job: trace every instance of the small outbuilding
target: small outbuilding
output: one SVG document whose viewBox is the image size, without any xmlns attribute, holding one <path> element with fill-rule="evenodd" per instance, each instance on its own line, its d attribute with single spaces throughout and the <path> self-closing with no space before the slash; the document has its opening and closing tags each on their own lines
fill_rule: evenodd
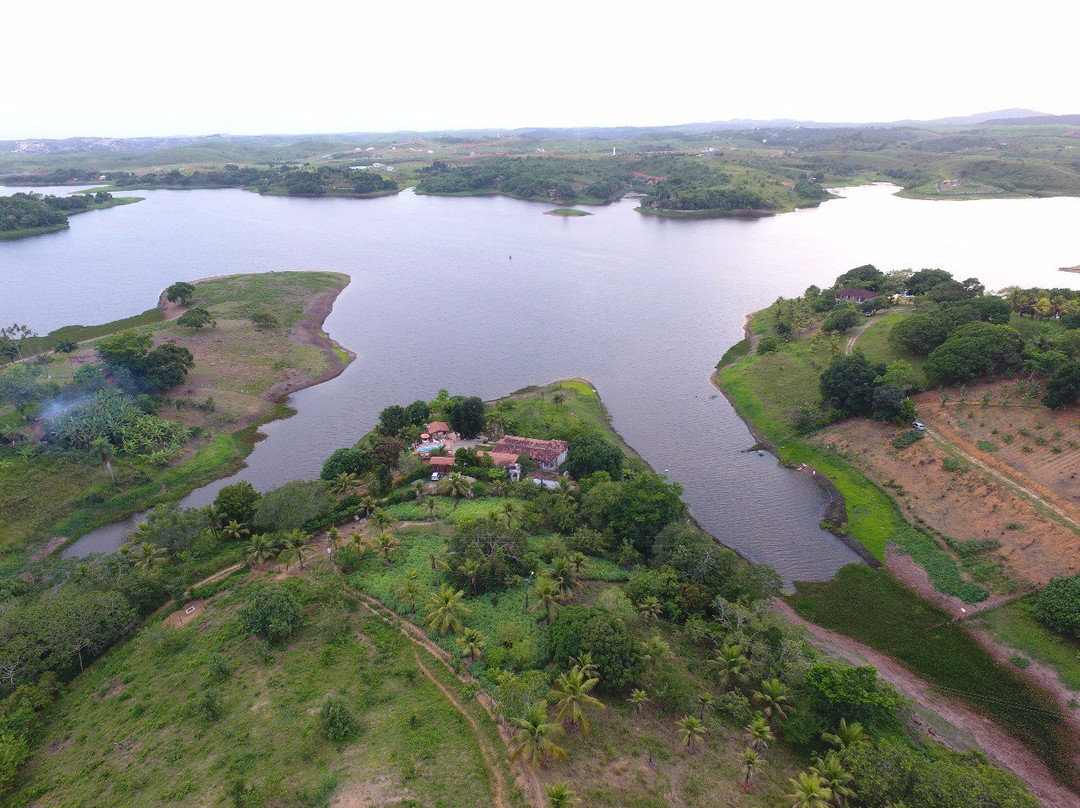
<svg viewBox="0 0 1080 808">
<path fill-rule="evenodd" d="M 455 463 L 455 458 L 448 456 L 431 456 L 428 460 L 430 466 L 433 472 L 447 473 L 453 470 Z"/>
</svg>

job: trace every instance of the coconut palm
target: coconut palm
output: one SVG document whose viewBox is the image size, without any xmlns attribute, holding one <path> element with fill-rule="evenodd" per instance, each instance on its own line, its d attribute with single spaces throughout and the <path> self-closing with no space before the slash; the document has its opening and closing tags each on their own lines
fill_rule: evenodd
<svg viewBox="0 0 1080 808">
<path fill-rule="evenodd" d="M 222 532 L 228 537 L 236 541 L 241 540 L 245 535 L 250 535 L 251 531 L 236 520 L 234 518 L 222 528 Z"/>
<path fill-rule="evenodd" d="M 553 622 L 559 611 L 563 597 L 563 591 L 556 581 L 545 575 L 541 575 L 537 578 L 533 587 L 533 594 L 536 599 L 531 611 L 535 611 L 543 609 L 546 614 L 546 619 L 548 624 Z"/>
<path fill-rule="evenodd" d="M 331 492 L 336 495 L 343 496 L 355 489 L 359 481 L 359 476 L 352 472 L 344 471 L 335 476 L 331 488 Z"/>
<path fill-rule="evenodd" d="M 733 685 L 740 685 L 746 681 L 746 675 L 750 665 L 748 658 L 743 654 L 740 646 L 731 644 L 725 644 L 716 653 L 710 662 L 720 682 L 721 688 L 724 692 Z"/>
<path fill-rule="evenodd" d="M 685 716 L 677 721 L 678 728 L 680 737 L 685 747 L 690 749 L 698 742 L 703 742 L 705 734 L 705 726 L 702 720 L 694 716 Z"/>
<path fill-rule="evenodd" d="M 588 734 L 590 727 L 585 707 L 604 707 L 603 703 L 589 694 L 599 682 L 599 677 L 586 678 L 581 669 L 575 666 L 569 671 L 560 675 L 556 680 L 551 695 L 556 699 L 557 719 L 564 724 L 580 727 L 584 735 Z"/>
<path fill-rule="evenodd" d="M 106 437 L 98 435 L 90 443 L 90 451 L 102 461 L 108 472 L 113 483 L 115 484 L 115 474 L 111 465 L 111 458 L 115 457 L 116 451 L 115 447 Z"/>
<path fill-rule="evenodd" d="M 335 526 L 331 526 L 327 533 L 327 540 L 331 547 L 336 548 L 340 542 L 341 537 L 339 529 Z"/>
<path fill-rule="evenodd" d="M 440 636 L 444 636 L 448 633 L 459 633 L 462 627 L 461 618 L 471 615 L 473 611 L 460 602 L 464 597 L 465 593 L 459 590 L 455 591 L 451 586 L 443 585 L 439 591 L 433 594 L 429 600 L 429 612 L 425 620 L 425 624 L 430 626 L 438 632 Z"/>
<path fill-rule="evenodd" d="M 429 518 L 434 520 L 437 503 L 436 497 L 431 496 L 427 496 L 424 501 L 425 504 L 429 511 Z"/>
<path fill-rule="evenodd" d="M 830 803 L 833 797 L 831 789 L 823 783 L 819 775 L 814 773 L 800 772 L 796 778 L 789 779 L 794 791 L 784 797 L 791 802 L 791 808 L 830 808 Z"/>
<path fill-rule="evenodd" d="M 634 688 L 628 700 L 634 707 L 634 716 L 640 715 L 645 704 L 647 704 L 650 700 L 648 693 L 643 689 Z"/>
<path fill-rule="evenodd" d="M 514 746 L 509 757 L 511 762 L 521 758 L 528 760 L 531 766 L 545 768 L 550 759 L 567 759 L 566 750 L 556 744 L 553 739 L 561 732 L 561 727 L 556 723 L 549 723 L 541 705 L 534 705 L 524 717 L 511 719 L 511 723 L 518 728 L 514 741 Z"/>
<path fill-rule="evenodd" d="M 713 695 L 706 691 L 698 694 L 696 700 L 699 707 L 699 718 L 704 719 L 705 712 L 712 707 L 714 700 Z"/>
<path fill-rule="evenodd" d="M 638 613 L 645 619 L 646 623 L 651 625 L 662 614 L 663 608 L 659 600 L 656 597 L 650 596 L 642 599 L 637 605 Z"/>
<path fill-rule="evenodd" d="M 374 539 L 373 546 L 375 553 L 383 559 L 386 566 L 390 566 L 392 562 L 392 557 L 400 548 L 400 542 L 394 534 L 388 531 L 384 530 Z"/>
<path fill-rule="evenodd" d="M 568 593 L 573 587 L 578 585 L 573 570 L 572 565 L 568 557 L 561 556 L 553 559 L 548 575 L 558 583 L 561 590 Z"/>
<path fill-rule="evenodd" d="M 277 553 L 277 548 L 274 542 L 265 534 L 259 534 L 252 536 L 245 548 L 245 559 L 250 567 L 255 567 L 273 557 Z"/>
<path fill-rule="evenodd" d="M 582 653 L 579 657 L 570 656 L 570 661 L 571 665 L 580 669 L 583 675 L 587 678 L 599 677 L 600 672 L 599 667 L 593 660 L 592 654 L 587 651 Z"/>
<path fill-rule="evenodd" d="M 740 762 L 744 775 L 744 784 L 749 786 L 752 776 L 763 768 L 764 763 L 759 753 L 753 749 L 748 747 L 744 751 L 740 757 Z"/>
<path fill-rule="evenodd" d="M 503 502 L 497 512 L 496 519 L 504 524 L 505 528 L 510 529 L 514 519 L 520 515 L 522 510 L 520 504 L 512 500 L 508 500 Z"/>
<path fill-rule="evenodd" d="M 134 561 L 135 566 L 141 569 L 147 570 L 151 569 L 159 563 L 164 562 L 168 554 L 166 549 L 155 545 L 149 542 L 142 542 L 135 556 Z"/>
<path fill-rule="evenodd" d="M 376 507 L 375 499 L 368 495 L 360 496 L 356 508 L 356 516 L 359 518 L 363 518 L 368 516 L 373 513 Z"/>
<path fill-rule="evenodd" d="M 279 544 L 279 551 L 278 556 L 279 560 L 285 560 L 287 569 L 292 560 L 298 561 L 301 568 L 304 568 L 304 549 L 310 537 L 305 534 L 299 529 L 293 529 L 284 535 Z"/>
<path fill-rule="evenodd" d="M 374 508 L 368 523 L 375 529 L 381 531 L 387 531 L 395 525 L 396 521 L 388 512 L 381 508 Z"/>
<path fill-rule="evenodd" d="M 483 656 L 483 647 L 486 641 L 486 637 L 479 629 L 465 628 L 462 637 L 457 638 L 456 642 L 463 647 L 463 656 L 471 660 L 475 660 Z"/>
<path fill-rule="evenodd" d="M 766 749 L 770 743 L 774 740 L 774 735 L 767 720 L 760 712 L 754 716 L 749 724 L 745 728 L 749 742 L 749 746 L 753 749 Z"/>
<path fill-rule="evenodd" d="M 862 726 L 859 722 L 852 722 L 849 724 L 845 718 L 841 718 L 837 732 L 835 734 L 829 733 L 822 733 L 821 738 L 825 742 L 840 749 L 862 742 L 866 740 L 865 732 Z"/>
<path fill-rule="evenodd" d="M 426 488 L 425 484 L 422 480 L 418 480 L 413 483 L 412 488 L 416 502 L 421 503 L 424 499 Z"/>
<path fill-rule="evenodd" d="M 646 642 L 642 644 L 642 658 L 648 665 L 656 665 L 673 656 L 673 654 L 670 644 L 660 637 L 655 635 Z"/>
<path fill-rule="evenodd" d="M 588 566 L 588 557 L 582 552 L 578 551 L 573 553 L 567 557 L 572 572 L 575 578 L 580 580 Z"/>
<path fill-rule="evenodd" d="M 474 597 L 476 594 L 477 581 L 486 566 L 484 562 L 478 559 L 466 559 L 458 568 L 458 572 L 466 577 L 470 580 L 472 590 Z"/>
<path fill-rule="evenodd" d="M 766 718 L 771 718 L 774 714 L 782 718 L 786 717 L 785 707 L 790 701 L 787 688 L 778 678 L 772 678 L 761 682 L 757 690 L 753 691 L 751 695 L 754 703 L 758 705 Z"/>
<path fill-rule="evenodd" d="M 460 472 L 451 472 L 440 484 L 440 493 L 450 496 L 455 500 L 453 508 L 455 511 L 460 503 L 461 499 L 471 496 L 471 489 L 467 480 Z"/>
<path fill-rule="evenodd" d="M 582 801 L 569 787 L 567 783 L 557 783 L 545 785 L 545 789 L 548 800 L 549 808 L 571 808 Z"/>
<path fill-rule="evenodd" d="M 846 770 L 835 752 L 830 750 L 824 758 L 819 759 L 815 765 L 811 767 L 810 772 L 819 776 L 823 784 L 831 790 L 833 803 L 838 808 L 846 805 L 847 801 L 856 797 L 856 793 L 850 784 L 854 781 L 854 776 Z"/>
<path fill-rule="evenodd" d="M 408 570 L 406 573 L 406 578 L 398 590 L 399 599 L 409 602 L 410 614 L 416 613 L 416 600 L 421 591 L 421 587 L 416 570 Z"/>
</svg>

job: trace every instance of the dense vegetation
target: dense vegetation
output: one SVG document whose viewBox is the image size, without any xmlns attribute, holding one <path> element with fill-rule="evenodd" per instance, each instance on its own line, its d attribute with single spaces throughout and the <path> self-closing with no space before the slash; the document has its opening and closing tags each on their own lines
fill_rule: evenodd
<svg viewBox="0 0 1080 808">
<path fill-rule="evenodd" d="M 631 175 L 626 166 L 618 162 L 593 160 L 570 160 L 538 158 L 493 158 L 453 164 L 438 160 L 420 171 L 420 181 L 416 191 L 423 193 L 456 195 L 467 194 L 499 193 L 523 199 L 549 200 L 568 203 L 605 203 L 621 197 L 627 190 Z"/>
<path fill-rule="evenodd" d="M 105 207 L 114 201 L 112 195 L 104 191 L 99 191 L 95 193 L 77 194 L 64 197 L 31 193 L 17 193 L 7 196 L 0 196 L 0 237 L 6 235 L 17 235 L 24 231 L 44 231 L 61 228 L 67 225 L 67 214 L 81 212 L 98 207 Z"/>
</svg>

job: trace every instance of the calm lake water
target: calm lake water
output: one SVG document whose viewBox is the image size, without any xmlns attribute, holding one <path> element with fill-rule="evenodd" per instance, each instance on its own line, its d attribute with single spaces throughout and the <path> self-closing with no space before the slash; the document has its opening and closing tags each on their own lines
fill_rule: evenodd
<svg viewBox="0 0 1080 808">
<path fill-rule="evenodd" d="M 500 198 L 437 198 L 411 194 L 371 200 L 265 198 L 242 191 L 140 191 L 147 202 L 73 217 L 69 231 L 0 245 L 0 322 L 24 321 L 42 333 L 65 324 L 104 322 L 148 309 L 172 281 L 230 273 L 281 270 L 335 270 L 353 277 L 326 324 L 326 331 L 359 356 L 341 377 L 291 397 L 297 416 L 268 425 L 242 473 L 191 494 L 187 504 L 206 505 L 222 485 L 245 478 L 264 490 L 294 478 L 314 477 L 333 448 L 352 443 L 370 428 L 385 405 L 433 397 L 439 388 L 492 399 L 527 385 L 575 375 L 591 379 L 612 413 L 615 428 L 657 469 L 683 485 L 694 516 L 721 541 L 777 568 L 786 580 L 824 578 L 857 556 L 817 525 L 824 501 L 810 479 L 779 467 L 773 457 L 742 453 L 754 440 L 708 378 L 724 349 L 741 338 L 745 314 L 865 262 L 883 269 L 942 267 L 960 278 L 978 275 L 991 290 L 1010 284 L 1077 287 L 1080 277 L 1055 270 L 1080 263 L 1080 244 L 1074 236 L 1080 199 L 929 202 L 900 199 L 885 185 L 842 190 L 844 197 L 815 209 L 758 220 L 677 221 L 641 216 L 630 198 L 576 219 L 540 215 L 551 206 Z M 116 549 L 131 522 L 92 533 L 71 548 L 75 554 Z"/>
</svg>

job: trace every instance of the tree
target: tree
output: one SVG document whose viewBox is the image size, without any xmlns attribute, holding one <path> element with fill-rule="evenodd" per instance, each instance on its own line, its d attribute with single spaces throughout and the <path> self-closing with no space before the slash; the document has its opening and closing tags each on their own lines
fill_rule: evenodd
<svg viewBox="0 0 1080 808">
<path fill-rule="evenodd" d="M 192 508 L 181 508 L 175 503 L 164 503 L 156 506 L 151 510 L 145 522 L 129 535 L 134 542 L 147 542 L 165 548 L 173 556 L 191 547 L 208 527 L 208 517 L 202 509 Z"/>
<path fill-rule="evenodd" d="M 253 526 L 255 516 L 261 496 L 248 481 L 242 481 L 235 484 L 223 487 L 218 493 L 213 504 L 213 509 L 222 522 L 230 522 L 234 521 L 249 528 Z"/>
<path fill-rule="evenodd" d="M 861 724 L 857 722 L 848 723 L 846 718 L 841 718 L 837 732 L 835 734 L 829 733 L 823 733 L 821 737 L 823 741 L 842 750 L 848 746 L 866 741 L 866 734 Z"/>
<path fill-rule="evenodd" d="M 660 601 L 656 597 L 650 596 L 642 599 L 637 605 L 637 612 L 645 619 L 646 623 L 650 625 L 663 614 L 663 607 Z"/>
<path fill-rule="evenodd" d="M 1019 334 L 1009 326 L 982 322 L 972 322 L 957 328 L 943 344 L 933 350 L 927 358 L 925 370 L 928 379 L 933 385 L 967 383 L 987 374 L 1003 374 L 1017 369 L 1021 365 L 1023 342 Z"/>
<path fill-rule="evenodd" d="M 598 471 L 607 471 L 612 479 L 622 479 L 623 452 L 598 433 L 590 431 L 576 436 L 570 443 L 564 468 L 576 480 L 582 479 Z"/>
<path fill-rule="evenodd" d="M 145 570 L 149 570 L 158 564 L 164 562 L 167 558 L 168 554 L 165 548 L 158 547 L 148 542 L 142 542 L 133 560 L 135 567 Z"/>
<path fill-rule="evenodd" d="M 197 330 L 201 330 L 204 326 L 209 325 L 216 327 L 216 320 L 209 310 L 202 306 L 198 306 L 190 309 L 177 319 L 177 324 L 182 327 L 191 328 Z"/>
<path fill-rule="evenodd" d="M 1059 409 L 1063 407 L 1075 405 L 1080 399 L 1080 362 L 1068 362 L 1057 369 L 1047 381 L 1045 394 L 1042 399 L 1043 406 L 1053 409 Z"/>
<path fill-rule="evenodd" d="M 222 527 L 223 534 L 234 541 L 240 541 L 245 535 L 250 535 L 251 531 L 241 523 L 235 520 L 231 520 Z"/>
<path fill-rule="evenodd" d="M 0 376 L 0 402 L 10 403 L 20 415 L 26 417 L 28 409 L 39 401 L 47 397 L 52 391 L 50 385 L 39 379 L 40 369 L 31 367 L 29 363 L 24 363 L 8 370 Z"/>
<path fill-rule="evenodd" d="M 147 354 L 143 371 L 143 379 L 148 390 L 156 392 L 167 390 L 182 384 L 194 364 L 194 358 L 187 348 L 169 343 L 166 343 L 155 348 Z"/>
<path fill-rule="evenodd" d="M 584 736 L 589 734 L 589 722 L 585 707 L 605 707 L 602 703 L 589 693 L 600 682 L 598 677 L 587 678 L 580 667 L 575 666 L 569 671 L 560 675 L 556 680 L 552 690 L 558 720 L 565 724 L 580 727 Z"/>
<path fill-rule="evenodd" d="M 269 642 L 278 642 L 293 634 L 300 626 L 302 619 L 302 609 L 292 593 L 280 585 L 276 585 L 258 589 L 249 596 L 239 615 L 242 626 L 247 633 L 255 635 Z"/>
<path fill-rule="evenodd" d="M 648 693 L 643 689 L 634 688 L 631 692 L 630 698 L 628 700 L 634 707 L 634 715 L 637 716 L 641 714 L 643 708 L 650 700 Z"/>
<path fill-rule="evenodd" d="M 0 328 L 0 356 L 5 356 L 10 362 L 23 357 L 23 349 L 27 340 L 37 337 L 37 333 L 25 324 L 14 323 L 10 326 Z"/>
<path fill-rule="evenodd" d="M 763 768 L 764 762 L 758 752 L 748 746 L 740 756 L 740 762 L 744 775 L 744 784 L 749 786 L 752 776 Z"/>
<path fill-rule="evenodd" d="M 548 800 L 549 808 L 570 808 L 582 801 L 571 788 L 566 783 L 545 784 L 545 789 Z"/>
<path fill-rule="evenodd" d="M 25 738 L 12 732 L 0 732 L 0 795 L 4 794 L 14 783 L 17 775 L 30 756 L 29 746 Z"/>
<path fill-rule="evenodd" d="M 892 726 L 895 722 L 900 704 L 899 695 L 892 687 L 879 681 L 876 670 L 871 666 L 850 667 L 818 663 L 809 668 L 805 676 L 805 683 L 815 711 L 833 721 L 839 721 L 841 717 L 849 718 L 878 727 Z"/>
<path fill-rule="evenodd" d="M 619 691 L 629 686 L 639 678 L 643 670 L 640 647 L 635 637 L 618 619 L 604 609 L 584 606 L 571 606 L 563 609 L 552 623 L 549 633 L 549 650 L 556 665 L 566 668 L 572 658 L 579 658 L 587 652 L 599 669 L 600 688 L 612 692 Z"/>
<path fill-rule="evenodd" d="M 822 331 L 828 333 L 837 332 L 841 333 L 845 332 L 856 325 L 859 320 L 859 315 L 855 307 L 849 304 L 843 304 L 836 307 L 826 318 L 822 326 Z"/>
<path fill-rule="evenodd" d="M 1069 577 L 1054 578 L 1036 595 L 1033 612 L 1035 618 L 1056 631 L 1080 638 L 1080 574 Z"/>
<path fill-rule="evenodd" d="M 472 492 L 468 482 L 463 475 L 457 472 L 451 472 L 440 484 L 440 494 L 451 496 L 455 500 L 454 509 L 455 511 L 461 499 L 471 496 Z"/>
<path fill-rule="evenodd" d="M 757 749 L 765 749 L 775 739 L 771 728 L 766 718 L 760 712 L 752 718 L 750 723 L 745 728 L 749 742 L 750 748 Z"/>
<path fill-rule="evenodd" d="M 262 495 L 257 507 L 254 522 L 256 527 L 267 531 L 296 529 L 330 512 L 333 504 L 325 483 L 320 481 L 293 480 Z"/>
<path fill-rule="evenodd" d="M 416 613 L 416 600 L 419 596 L 421 592 L 421 588 L 418 576 L 417 570 L 407 570 L 405 579 L 398 589 L 398 597 L 409 604 L 409 611 L 410 615 Z"/>
<path fill-rule="evenodd" d="M 245 559 L 250 567 L 258 566 L 276 555 L 277 549 L 275 542 L 265 534 L 257 534 L 252 537 L 245 547 Z"/>
<path fill-rule="evenodd" d="M 854 781 L 853 775 L 846 770 L 835 752 L 830 751 L 824 758 L 820 758 L 815 765 L 810 768 L 810 772 L 819 776 L 822 782 L 832 793 L 832 798 L 836 806 L 845 805 L 847 801 L 856 797 L 856 793 L 850 784 Z"/>
<path fill-rule="evenodd" d="M 146 357 L 153 345 L 153 339 L 149 334 L 133 330 L 127 330 L 100 340 L 95 344 L 95 349 L 100 359 L 108 366 L 124 369 L 134 374 L 144 370 Z"/>
<path fill-rule="evenodd" d="M 873 365 L 860 351 L 850 355 L 840 356 L 821 374 L 820 387 L 822 397 L 829 406 L 846 415 L 855 415 L 867 413 L 871 409 L 874 386 L 876 379 L 885 373 L 885 365 Z"/>
<path fill-rule="evenodd" d="M 431 596 L 429 600 L 429 611 L 424 623 L 436 630 L 440 636 L 444 636 L 448 633 L 459 633 L 462 627 L 461 618 L 471 615 L 472 611 L 461 602 L 465 594 L 462 590 L 456 591 L 448 585 L 443 585 L 439 591 Z"/>
<path fill-rule="evenodd" d="M 481 630 L 465 627 L 463 635 L 455 640 L 463 648 L 463 656 L 471 660 L 475 660 L 483 656 L 483 649 L 486 639 Z"/>
<path fill-rule="evenodd" d="M 509 757 L 511 762 L 523 757 L 534 767 L 546 768 L 548 761 L 552 759 L 563 760 L 567 759 L 566 750 L 556 744 L 554 740 L 561 730 L 558 724 L 549 722 L 541 705 L 533 705 L 524 717 L 511 719 L 511 723 L 518 728 L 514 741 L 514 746 Z"/>
<path fill-rule="evenodd" d="M 300 567 L 304 568 L 305 557 L 304 552 L 310 537 L 296 527 L 283 536 L 279 544 L 279 551 L 278 558 L 285 560 L 287 569 L 292 559 L 298 561 Z"/>
<path fill-rule="evenodd" d="M 725 644 L 715 653 L 714 657 L 709 660 L 720 682 L 721 690 L 725 691 L 733 685 L 742 685 L 746 680 L 750 665 L 748 658 L 744 655 L 740 646 L 729 644 Z"/>
<path fill-rule="evenodd" d="M 680 498 L 683 488 L 675 483 L 669 483 L 657 475 L 643 472 L 621 486 L 619 494 L 613 503 L 609 515 L 609 526 L 617 539 L 630 541 L 639 552 L 649 556 L 655 536 L 668 524 L 684 517 L 686 513 L 686 506 Z"/>
<path fill-rule="evenodd" d="M 792 801 L 792 808 L 831 808 L 830 803 L 833 797 L 833 793 L 822 781 L 819 775 L 815 773 L 800 772 L 795 779 L 789 779 L 794 792 L 784 796 L 786 800 Z"/>
<path fill-rule="evenodd" d="M 400 548 L 400 542 L 396 536 L 390 531 L 382 531 L 376 538 L 373 545 L 376 554 L 382 558 L 386 566 L 390 566 L 392 562 L 392 557 Z"/>
<path fill-rule="evenodd" d="M 195 288 L 192 284 L 185 282 L 175 282 L 166 289 L 166 297 L 169 302 L 175 302 L 187 307 L 194 299 Z"/>
<path fill-rule="evenodd" d="M 475 438 L 483 429 L 485 421 L 485 411 L 483 401 L 478 397 L 467 398 L 457 397 L 452 399 L 447 411 L 448 422 L 452 429 L 464 438 L 469 439 Z"/>
<path fill-rule="evenodd" d="M 696 743 L 704 741 L 705 733 L 705 725 L 700 719 L 694 716 L 685 716 L 677 721 L 678 728 L 681 740 L 686 748 L 691 749 Z"/>
<path fill-rule="evenodd" d="M 782 718 L 787 717 L 784 707 L 789 701 L 787 688 L 777 677 L 762 681 L 757 690 L 753 691 L 751 695 L 753 702 L 758 705 L 766 719 L 770 719 L 774 714 Z"/>
</svg>

